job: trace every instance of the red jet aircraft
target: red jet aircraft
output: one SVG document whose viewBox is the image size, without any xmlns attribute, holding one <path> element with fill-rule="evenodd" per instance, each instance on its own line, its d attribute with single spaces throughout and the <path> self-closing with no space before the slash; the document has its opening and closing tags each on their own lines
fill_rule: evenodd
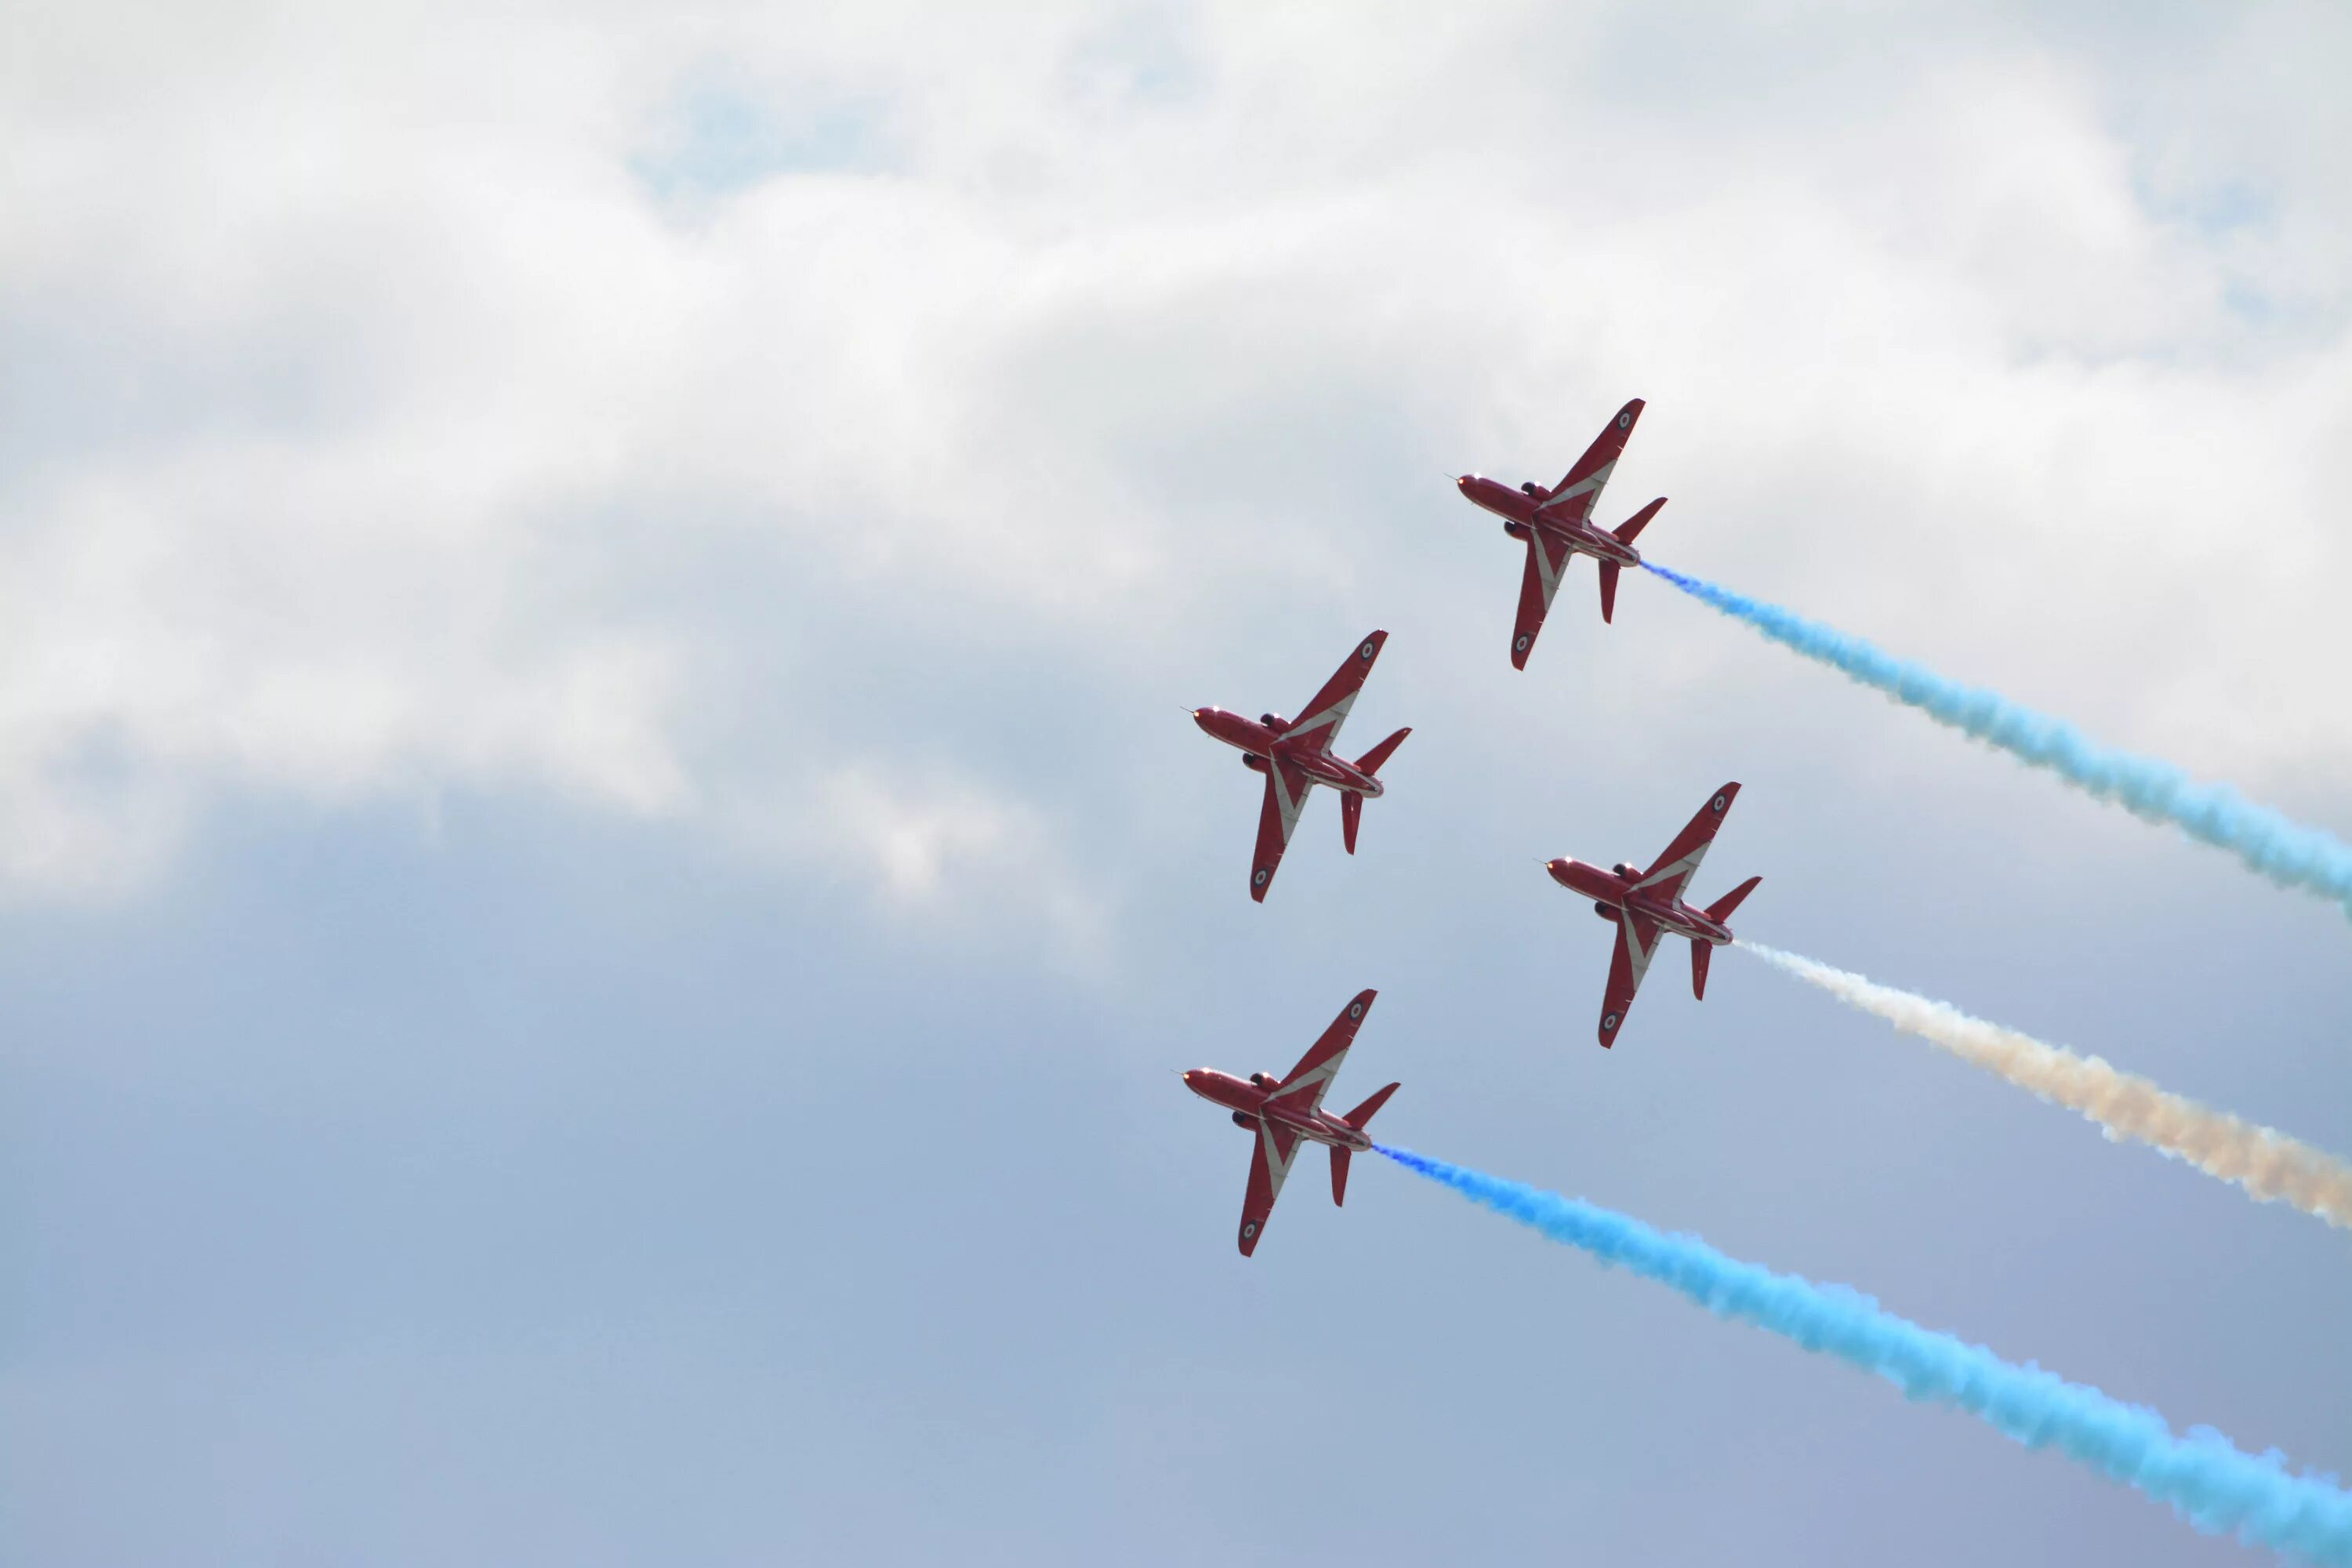
<svg viewBox="0 0 2352 1568">
<path fill-rule="evenodd" d="M 1230 1110 L 1234 1122 L 1255 1132 L 1255 1145 L 1238 1238 L 1239 1252 L 1251 1256 L 1275 1202 L 1306 1141 L 1328 1146 L 1334 1205 L 1343 1203 L 1350 1154 L 1373 1147 L 1363 1128 L 1400 1085 L 1392 1081 L 1342 1118 L 1320 1110 L 1320 1104 L 1377 993 L 1368 988 L 1355 996 L 1286 1078 L 1278 1081 L 1266 1072 L 1251 1073 L 1246 1082 L 1213 1069 L 1192 1069 L 1181 1075 L 1194 1093 Z"/>
<path fill-rule="evenodd" d="M 1619 924 L 1599 1029 L 1600 1044 L 1610 1047 L 1664 933 L 1691 939 L 1694 994 L 1703 1000 L 1711 947 L 1735 940 L 1725 921 L 1761 880 L 1753 876 L 1702 911 L 1683 902 L 1682 891 L 1697 869 L 1740 786 L 1731 782 L 1717 792 L 1645 872 L 1622 862 L 1608 871 L 1565 857 L 1547 862 L 1548 873 L 1563 887 L 1594 900 L 1594 912 Z"/>
<path fill-rule="evenodd" d="M 1412 731 L 1402 728 L 1351 763 L 1330 751 L 1356 697 L 1386 640 L 1386 631 L 1375 631 L 1363 640 L 1294 721 L 1268 712 L 1256 722 L 1213 706 L 1191 710 L 1196 724 L 1210 735 L 1242 751 L 1244 765 L 1267 777 L 1250 881 L 1250 897 L 1262 903 L 1311 786 L 1319 783 L 1340 790 L 1343 837 L 1347 853 L 1354 854 L 1362 800 L 1385 793 L 1376 773 Z"/>
<path fill-rule="evenodd" d="M 1513 668 L 1523 669 L 1570 561 L 1578 552 L 1598 560 L 1601 605 L 1604 622 L 1612 620 L 1614 595 L 1621 569 L 1642 564 L 1633 541 L 1666 500 L 1655 499 L 1613 531 L 1604 531 L 1591 521 L 1601 493 L 1644 405 L 1638 397 L 1625 405 L 1558 485 L 1549 491 L 1529 481 L 1516 490 L 1476 474 L 1459 477 L 1458 489 L 1471 501 L 1504 519 L 1504 531 L 1527 543 L 1527 557 L 1511 651 Z"/>
</svg>

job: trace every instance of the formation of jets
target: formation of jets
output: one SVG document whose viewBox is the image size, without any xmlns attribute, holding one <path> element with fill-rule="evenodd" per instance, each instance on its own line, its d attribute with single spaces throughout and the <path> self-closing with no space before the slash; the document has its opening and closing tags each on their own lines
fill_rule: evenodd
<svg viewBox="0 0 2352 1568">
<path fill-rule="evenodd" d="M 1388 637 L 1376 630 L 1361 639 L 1295 721 L 1266 711 L 1255 721 L 1213 706 L 1188 710 L 1202 731 L 1241 752 L 1243 765 L 1265 776 L 1265 788 L 1249 879 L 1250 898 L 1264 902 L 1309 792 L 1318 784 L 1339 792 L 1344 848 L 1354 855 L 1363 800 L 1385 794 L 1379 772 L 1412 731 L 1401 728 L 1350 763 L 1333 748 Z M 1741 786 L 1729 782 L 1716 791 L 1646 870 L 1622 861 L 1607 869 L 1561 856 L 1546 862 L 1547 874 L 1618 927 L 1601 1003 L 1598 1042 L 1611 1047 L 1661 942 L 1671 936 L 1691 942 L 1693 994 L 1703 1000 L 1711 951 L 1735 940 L 1727 921 L 1761 879 L 1751 876 L 1711 904 L 1696 907 L 1684 898 Z M 1623 405 L 1556 487 L 1525 483 L 1516 489 L 1473 473 L 1455 480 L 1464 497 L 1503 520 L 1504 531 L 1526 544 L 1526 559 L 1509 657 L 1513 668 L 1523 670 L 1569 564 L 1578 553 L 1596 559 L 1602 620 L 1612 622 L 1620 573 L 1643 560 L 1633 542 L 1665 502 L 1654 500 L 1612 531 L 1593 522 L 1600 498 L 1644 406 L 1638 397 Z M 1364 1127 L 1399 1085 L 1391 1082 L 1343 1117 L 1322 1110 L 1322 1100 L 1376 994 L 1368 989 L 1356 996 L 1286 1077 L 1253 1072 L 1245 1080 L 1205 1068 L 1181 1073 L 1187 1088 L 1229 1111 L 1255 1138 L 1238 1242 L 1243 1256 L 1253 1254 L 1289 1170 L 1308 1142 L 1328 1147 L 1334 1204 L 1343 1201 L 1350 1153 L 1372 1147 Z"/>
</svg>

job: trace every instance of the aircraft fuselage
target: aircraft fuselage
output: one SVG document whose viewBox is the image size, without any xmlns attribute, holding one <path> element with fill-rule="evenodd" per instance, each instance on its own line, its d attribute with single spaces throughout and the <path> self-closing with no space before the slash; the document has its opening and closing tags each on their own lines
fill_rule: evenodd
<svg viewBox="0 0 2352 1568">
<path fill-rule="evenodd" d="M 1543 497 L 1511 489 L 1484 476 L 1465 475 L 1456 481 L 1461 492 L 1475 504 L 1504 519 L 1505 532 L 1523 541 L 1537 531 L 1571 550 L 1626 567 L 1637 567 L 1643 563 L 1639 551 L 1611 532 L 1583 521 L 1563 518 L 1558 511 L 1543 511 Z"/>
<path fill-rule="evenodd" d="M 1597 912 L 1612 919 L 1619 910 L 1654 921 L 1667 932 L 1721 946 L 1735 941 L 1729 927 L 1675 898 L 1663 900 L 1631 885 L 1631 879 L 1618 872 L 1563 857 L 1548 862 L 1547 870 L 1557 883 L 1594 901 Z"/>
<path fill-rule="evenodd" d="M 1318 1110 L 1304 1112 L 1268 1103 L 1275 1087 L 1268 1074 L 1257 1075 L 1269 1080 L 1266 1084 L 1254 1083 L 1214 1069 L 1200 1068 L 1184 1071 L 1181 1076 L 1186 1086 L 1198 1095 L 1246 1119 L 1274 1122 L 1307 1139 L 1351 1152 L 1368 1152 L 1373 1147 L 1368 1135 L 1341 1120 Z"/>
<path fill-rule="evenodd" d="M 1315 782 L 1377 799 L 1385 790 L 1379 778 L 1358 768 L 1345 759 L 1307 742 L 1285 741 L 1280 730 L 1213 706 L 1192 710 L 1195 722 L 1205 733 L 1244 752 L 1244 764 L 1263 773 L 1269 761 L 1276 760 L 1297 768 Z"/>
</svg>

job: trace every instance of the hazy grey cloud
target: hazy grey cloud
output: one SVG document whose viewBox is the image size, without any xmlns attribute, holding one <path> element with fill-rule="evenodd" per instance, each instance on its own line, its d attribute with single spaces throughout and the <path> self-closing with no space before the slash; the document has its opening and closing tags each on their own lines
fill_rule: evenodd
<svg viewBox="0 0 2352 1568">
<path fill-rule="evenodd" d="M 1141 669 L 1114 644 L 1201 617 L 1373 600 L 1383 552 L 1499 625 L 1508 572 L 1434 476 L 1470 468 L 1549 475 L 1625 394 L 1654 403 L 1623 483 L 1672 496 L 1654 549 L 2258 789 L 2346 759 L 2346 733 L 2308 721 L 2351 649 L 2331 609 L 2350 399 L 2339 268 L 2347 203 L 2309 130 L 2337 110 L 2323 74 L 2180 73 L 2142 37 L 1958 11 L 1866 17 L 1492 7 L 1366 26 L 1248 8 L 779 11 L 713 7 L 673 13 L 394 10 L 144 32 L 120 11 L 54 12 L 7 78 L 10 235 L 0 242 L 11 453 L 0 489 L 7 683 L 0 689 L 0 869 L 20 892 L 136 887 L 224 792 L 278 791 L 331 802 L 510 784 L 738 829 L 748 797 L 807 825 L 748 843 L 866 847 L 876 885 L 946 898 L 990 859 L 904 847 L 1045 838 L 1064 805 L 1036 773 L 925 745 L 938 702 L 810 643 L 783 668 L 763 645 L 847 616 L 926 670 L 986 668 L 997 694 L 1075 660 L 1087 701 L 1124 705 Z M 2330 16 L 2279 6 L 2171 27 L 2221 58 L 2301 63 L 2342 43 Z M 1034 763 L 1117 788 L 1143 763 L 1121 721 L 1061 729 L 1001 694 Z M 711 706 L 719 690 L 769 711 L 822 714 L 821 754 L 784 755 Z M 1738 699 L 1750 660 L 1684 648 L 1669 672 Z M 1042 875 L 1066 908 L 1110 897 L 1065 860 Z M 899 779 L 845 818 L 838 778 Z M 715 613 L 726 593 L 758 595 L 759 615 Z M 113 786 L 76 783 L 102 752 Z"/>
</svg>

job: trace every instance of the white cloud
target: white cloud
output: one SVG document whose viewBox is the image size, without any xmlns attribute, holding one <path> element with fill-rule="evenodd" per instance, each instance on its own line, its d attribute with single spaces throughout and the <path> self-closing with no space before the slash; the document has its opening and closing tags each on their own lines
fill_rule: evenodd
<svg viewBox="0 0 2352 1568">
<path fill-rule="evenodd" d="M 997 798 L 955 779 L 911 780 L 887 776 L 870 765 L 856 764 L 830 771 L 806 795 L 814 809 L 789 820 L 790 842 L 779 846 L 827 866 L 840 884 L 894 913 L 982 930 L 1001 916 L 1006 900 L 1034 908 L 1049 955 L 1093 954 L 1100 945 L 1103 909 L 1082 887 L 1038 814 L 1018 803 Z M 740 830 L 751 840 L 763 832 L 747 817 Z M 761 823 L 780 820 L 772 807 L 759 815 Z"/>
<path fill-rule="evenodd" d="M 1700 26 L 1685 15 L 1500 6 L 1360 26 L 1355 12 L 811 9 L 612 7 L 483 17 L 436 10 L 224 17 L 202 29 L 91 7 L 59 8 L 19 37 L 0 80 L 0 878 L 18 892 L 136 887 L 222 790 L 287 790 L 330 801 L 457 785 L 553 790 L 631 813 L 673 814 L 865 877 L 896 908 L 988 892 L 1076 930 L 1105 895 L 1074 858 L 1045 860 L 1038 773 L 918 748 L 897 673 L 803 658 L 761 702 L 823 709 L 822 765 L 740 741 L 718 700 L 796 623 L 849 621 L 972 693 L 1013 687 L 1038 660 L 1093 666 L 1108 691 L 1177 627 L 1397 582 L 1376 554 L 1397 539 L 1475 535 L 1430 466 L 1550 475 L 1629 391 L 1654 402 L 1625 482 L 1673 496 L 1655 549 L 2243 783 L 2352 761 L 2352 732 L 2321 722 L 2352 646 L 2336 611 L 2352 371 L 2343 330 L 2352 205 L 2324 147 L 2348 45 L 2333 17 L 2282 6 L 2213 24 L 2199 47 L 2234 68 L 2192 78 L 2145 70 L 2136 34 L 2042 38 L 2014 21 Z M 770 617 L 717 617 L 667 578 L 693 561 L 746 563 Z M 814 838 L 757 832 L 727 803 L 765 792 L 831 827 Z M 1748 664 L 1675 647 L 1661 674 L 1737 692 Z M 1075 729 L 1031 713 L 1024 757 L 1081 746 Z"/>
</svg>

